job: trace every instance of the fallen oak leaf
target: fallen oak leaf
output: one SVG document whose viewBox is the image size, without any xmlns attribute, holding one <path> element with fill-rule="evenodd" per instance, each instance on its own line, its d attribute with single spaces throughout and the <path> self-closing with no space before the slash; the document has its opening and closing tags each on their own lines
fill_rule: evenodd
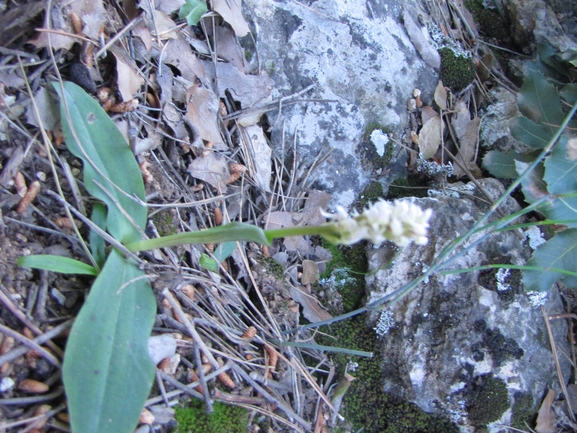
<svg viewBox="0 0 577 433">
<path fill-rule="evenodd" d="M 212 9 L 219 14 L 233 29 L 237 37 L 242 37 L 247 35 L 250 30 L 242 14 L 242 0 L 212 0 Z"/>
<path fill-rule="evenodd" d="M 542 403 L 538 412 L 537 421 L 535 429 L 536 433 L 555 433 L 555 416 L 552 410 L 552 406 L 555 399 L 555 391 L 550 388 L 547 394 Z"/>
<path fill-rule="evenodd" d="M 440 116 L 431 117 L 422 127 L 418 135 L 419 151 L 422 155 L 422 158 L 426 160 L 434 156 L 442 142 L 442 135 L 444 131 L 444 124 Z"/>
</svg>

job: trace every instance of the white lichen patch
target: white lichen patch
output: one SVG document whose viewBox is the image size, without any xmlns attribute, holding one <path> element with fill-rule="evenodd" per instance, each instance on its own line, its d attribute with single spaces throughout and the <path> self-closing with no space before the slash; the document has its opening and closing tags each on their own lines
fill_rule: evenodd
<svg viewBox="0 0 577 433">
<path fill-rule="evenodd" d="M 385 153 L 389 144 L 390 140 L 389 136 L 379 129 L 376 129 L 371 132 L 370 136 L 370 140 L 375 147 L 376 151 L 379 156 L 383 156 Z"/>
<path fill-rule="evenodd" d="M 527 292 L 528 297 L 533 308 L 538 308 L 546 303 L 548 296 L 548 292 L 544 292 L 530 291 L 531 292 Z"/>
<path fill-rule="evenodd" d="M 381 337 L 386 334 L 387 334 L 390 329 L 394 326 L 394 322 L 393 313 L 389 310 L 383 310 L 375 327 L 373 328 L 378 336 Z"/>
<path fill-rule="evenodd" d="M 536 250 L 538 246 L 546 242 L 546 241 L 543 237 L 541 232 L 538 226 L 531 226 L 525 230 L 525 236 L 528 238 L 529 242 L 529 246 L 534 250 Z"/>
<path fill-rule="evenodd" d="M 496 274 L 495 276 L 497 283 L 497 290 L 500 291 L 506 291 L 510 289 L 511 287 L 510 285 L 506 283 L 506 279 L 509 277 L 511 269 L 507 268 L 500 268 Z"/>
<path fill-rule="evenodd" d="M 350 270 L 347 268 L 335 268 L 331 273 L 330 277 L 320 279 L 319 284 L 324 287 L 328 287 L 337 288 L 337 289 L 342 288 L 348 284 L 352 284 L 355 283 L 355 279 L 349 275 Z"/>
</svg>

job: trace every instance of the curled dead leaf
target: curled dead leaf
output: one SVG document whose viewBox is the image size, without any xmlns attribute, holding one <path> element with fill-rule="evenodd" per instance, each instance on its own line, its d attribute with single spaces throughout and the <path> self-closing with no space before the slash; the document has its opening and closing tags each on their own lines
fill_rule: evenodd
<svg viewBox="0 0 577 433">
<path fill-rule="evenodd" d="M 433 157 L 441 145 L 442 139 L 442 135 L 444 131 L 444 123 L 440 116 L 435 116 L 426 122 L 421 129 L 418 136 L 419 142 L 419 150 L 425 160 Z"/>
<path fill-rule="evenodd" d="M 447 108 L 447 96 L 448 98 L 447 92 L 442 82 L 443 81 L 439 81 L 434 94 L 434 99 L 437 104 L 442 110 L 446 110 Z"/>
</svg>

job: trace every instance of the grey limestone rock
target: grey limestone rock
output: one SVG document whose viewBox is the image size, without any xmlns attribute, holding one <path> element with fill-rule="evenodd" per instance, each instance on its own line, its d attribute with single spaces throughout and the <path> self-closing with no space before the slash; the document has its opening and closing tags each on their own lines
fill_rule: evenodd
<svg viewBox="0 0 577 433">
<path fill-rule="evenodd" d="M 385 312 L 391 327 L 380 339 L 380 350 L 385 360 L 383 367 L 384 391 L 414 402 L 425 411 L 450 416 L 464 432 L 474 432 L 476 428 L 492 423 L 510 425 L 518 404 L 525 403 L 532 409 L 537 408 L 548 387 L 554 388 L 558 382 L 541 311 L 522 287 L 519 271 L 507 272 L 494 270 L 432 276 Z M 487 211 L 488 206 L 478 199 L 479 195 L 475 188 L 468 187 L 475 197 L 445 197 L 414 199 L 421 207 L 433 209 L 429 244 L 425 246 L 410 245 L 399 252 L 391 245 L 369 249 L 369 275 L 366 282 L 370 303 L 398 289 L 424 271 L 433 258 L 450 242 L 466 232 Z M 494 234 L 448 265 L 447 269 L 466 269 L 493 263 L 524 264 L 530 254 L 529 248 L 514 232 L 508 231 Z M 548 314 L 563 312 L 558 291 L 551 290 L 543 302 Z M 561 320 L 552 323 L 557 343 L 566 348 L 566 327 Z M 495 179 L 483 179 L 482 184 L 494 198 L 505 190 Z M 501 207 L 508 214 L 520 208 L 512 198 Z M 480 237 L 478 233 L 465 243 L 464 248 Z M 564 371 L 569 372 L 568 364 L 562 360 Z M 490 425 L 489 431 L 501 431 Z M 372 323 L 377 323 L 376 312 Z"/>
<path fill-rule="evenodd" d="M 438 72 L 423 61 L 410 39 L 402 20 L 403 8 L 411 6 L 413 11 L 417 10 L 417 2 L 393 0 L 347 1 L 322 0 L 311 2 L 245 0 L 244 5 L 247 18 L 255 35 L 260 64 L 275 81 L 276 97 L 283 97 L 300 91 L 312 84 L 316 85 L 313 91 L 300 97 L 329 100 L 334 102 L 314 102 L 286 105 L 279 111 L 268 113 L 272 129 L 272 145 L 279 155 L 284 144 L 285 154 L 292 152 L 295 134 L 298 163 L 308 168 L 319 155 L 333 148 L 330 159 L 313 172 L 316 177 L 314 187 L 333 193 L 334 203 L 348 207 L 369 181 L 370 172 L 362 166 L 358 146 L 369 122 L 377 122 L 386 126 L 397 140 L 407 127 L 406 104 L 415 86 L 432 94 L 438 79 Z M 415 22 L 411 22 L 411 28 L 420 26 Z"/>
</svg>

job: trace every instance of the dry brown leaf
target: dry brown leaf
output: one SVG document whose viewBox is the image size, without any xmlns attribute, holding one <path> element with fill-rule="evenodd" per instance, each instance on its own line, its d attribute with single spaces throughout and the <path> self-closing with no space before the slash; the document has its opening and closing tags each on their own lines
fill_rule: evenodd
<svg viewBox="0 0 577 433">
<path fill-rule="evenodd" d="M 121 48 L 117 46 L 113 46 L 109 49 L 116 59 L 116 67 L 118 80 L 117 84 L 119 92 L 123 98 L 123 102 L 130 101 L 139 90 L 144 83 L 144 78 L 138 72 L 138 70 L 134 62 L 126 52 Z"/>
<path fill-rule="evenodd" d="M 212 90 L 194 86 L 187 91 L 187 117 L 195 126 L 198 130 L 201 138 L 206 141 L 214 143 L 216 149 L 220 149 L 224 144 L 220 134 L 220 131 L 217 120 L 217 115 L 219 108 L 219 100 Z"/>
<path fill-rule="evenodd" d="M 77 0 L 67 4 L 68 14 L 74 13 L 80 18 L 83 24 L 83 33 L 90 38 L 94 40 L 98 40 L 100 31 L 102 25 L 107 22 L 105 9 L 101 0 Z M 68 36 L 56 34 L 50 34 L 46 32 L 41 32 L 28 42 L 39 48 L 45 48 L 49 47 L 48 38 L 49 36 L 53 50 L 63 49 L 70 50 L 73 44 L 79 41 L 78 39 Z M 74 34 L 70 18 L 63 19 L 60 20 L 60 26 L 54 25 L 55 20 L 53 20 L 53 28 L 67 33 Z"/>
<path fill-rule="evenodd" d="M 426 160 L 433 157 L 437 151 L 442 141 L 442 134 L 444 130 L 444 123 L 439 115 L 428 120 L 423 126 L 419 133 L 419 151 L 422 155 L 422 158 Z"/>
<path fill-rule="evenodd" d="M 191 162 L 188 167 L 187 170 L 193 177 L 205 181 L 216 189 L 221 193 L 225 191 L 227 187 L 226 182 L 230 176 L 227 163 L 225 158 L 212 152 L 205 156 L 198 157 Z"/>
<path fill-rule="evenodd" d="M 167 14 L 170 14 L 178 10 L 182 5 L 186 3 L 186 1 L 184 0 L 156 0 L 155 2 L 158 10 Z"/>
<path fill-rule="evenodd" d="M 134 35 L 140 38 L 147 52 L 150 52 L 152 49 L 152 37 L 149 30 L 146 25 L 142 20 L 134 27 L 132 31 Z"/>
<path fill-rule="evenodd" d="M 321 214 L 321 210 L 326 209 L 332 197 L 326 192 L 314 190 L 310 192 L 302 211 L 298 212 L 275 211 L 270 214 L 268 222 L 268 228 L 273 229 L 285 227 L 289 227 L 311 225 L 319 225 L 325 222 L 326 218 Z M 309 242 L 303 236 L 292 236 L 284 239 L 284 245 L 287 251 L 298 251 L 304 254 L 309 254 L 311 247 Z"/>
<path fill-rule="evenodd" d="M 239 71 L 246 72 L 245 63 L 246 62 L 243 49 L 238 42 L 237 38 L 234 35 L 233 31 L 226 27 L 218 26 L 216 29 L 218 43 L 217 48 L 217 56 L 235 66 Z"/>
<path fill-rule="evenodd" d="M 439 81 L 434 94 L 434 99 L 437 104 L 442 110 L 446 110 L 447 108 L 447 93 L 445 88 L 443 85 L 442 81 Z"/>
<path fill-rule="evenodd" d="M 176 138 L 187 142 L 191 141 L 187 130 L 185 126 L 181 112 L 171 103 L 167 103 L 164 107 L 162 115 L 165 122 L 172 130 Z"/>
<path fill-rule="evenodd" d="M 266 75 L 246 75 L 231 64 L 222 62 L 218 64 L 219 97 L 226 98 L 225 91 L 229 90 L 235 100 L 239 102 L 243 108 L 247 108 L 251 107 L 257 103 L 266 100 L 269 96 L 274 85 L 274 81 Z"/>
<path fill-rule="evenodd" d="M 270 186 L 272 174 L 271 168 L 272 164 L 271 160 L 272 150 L 268 144 L 262 128 L 258 125 L 252 125 L 244 128 L 245 135 L 248 149 L 250 150 L 254 166 L 254 172 L 252 167 L 251 170 L 251 176 L 260 189 L 270 193 Z"/>
<path fill-rule="evenodd" d="M 422 124 L 424 124 L 431 118 L 439 115 L 439 113 L 430 106 L 423 106 L 421 110 L 421 116 Z"/>
<path fill-rule="evenodd" d="M 555 399 L 555 390 L 549 389 L 548 393 L 544 399 L 538 412 L 537 421 L 535 429 L 536 433 L 555 433 L 555 427 L 556 418 L 554 413 L 552 410 L 552 406 Z"/>
<path fill-rule="evenodd" d="M 190 44 L 180 36 L 178 39 L 168 41 L 165 45 L 163 59 L 163 63 L 173 66 L 179 70 L 182 77 L 183 78 L 191 83 L 195 82 L 198 77 L 201 80 L 205 78 L 205 67 L 203 62 L 199 61 L 196 55 L 192 52 Z"/>
<path fill-rule="evenodd" d="M 304 285 L 308 284 L 312 284 L 319 279 L 319 271 L 318 266 L 316 262 L 311 260 L 303 260 L 302 263 L 303 270 L 301 279 L 301 283 Z"/>
<path fill-rule="evenodd" d="M 42 87 L 35 96 L 35 100 L 41 120 L 42 127 L 47 130 L 54 130 L 56 125 L 60 120 L 58 103 L 46 88 Z M 41 127 L 36 116 L 34 108 L 31 103 L 26 110 L 26 116 L 27 122 L 37 127 Z"/>
<path fill-rule="evenodd" d="M 480 117 L 476 117 L 470 121 L 464 133 L 459 138 L 459 151 L 456 157 L 465 167 L 467 167 L 474 177 L 479 178 L 482 174 L 480 169 L 477 165 L 475 161 L 477 154 L 477 150 L 480 125 Z M 454 176 L 459 177 L 463 176 L 466 174 L 459 166 L 455 164 L 454 171 Z"/>
<path fill-rule="evenodd" d="M 305 318 L 311 322 L 316 322 L 331 319 L 332 317 L 326 310 L 321 307 L 317 298 L 313 295 L 309 294 L 303 286 L 299 288 L 291 286 L 291 295 L 292 299 L 300 304 L 303 308 L 303 314 Z"/>
<path fill-rule="evenodd" d="M 212 0 L 212 9 L 220 15 L 233 29 L 237 37 L 242 37 L 247 35 L 250 30 L 242 14 L 242 0 Z"/>
<path fill-rule="evenodd" d="M 451 124 L 455 132 L 457 138 L 460 140 L 463 135 L 464 135 L 471 120 L 470 114 L 469 110 L 466 105 L 463 101 L 459 100 L 455 105 L 454 112 L 451 117 Z"/>
<path fill-rule="evenodd" d="M 159 40 L 178 39 L 178 34 L 176 30 L 177 26 L 175 22 L 163 12 L 156 10 L 158 11 L 154 11 L 154 20 L 149 23 L 148 27 L 152 35 L 156 36 L 156 30 L 158 30 Z"/>
</svg>

